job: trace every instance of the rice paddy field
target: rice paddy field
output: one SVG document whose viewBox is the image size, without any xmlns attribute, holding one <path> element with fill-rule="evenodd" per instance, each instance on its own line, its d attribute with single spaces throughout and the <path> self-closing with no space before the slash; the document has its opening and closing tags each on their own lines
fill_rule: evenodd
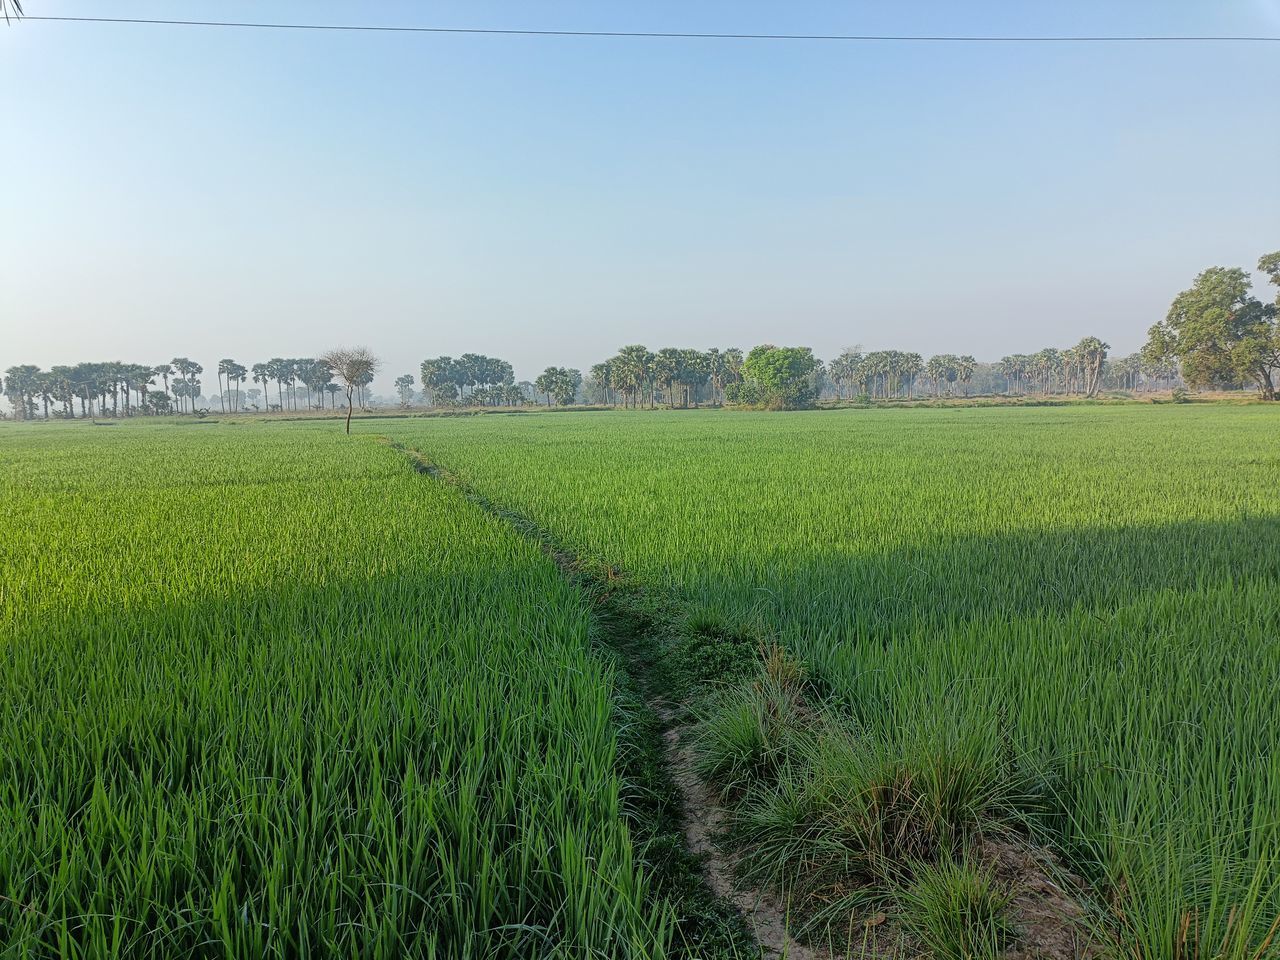
<svg viewBox="0 0 1280 960">
<path fill-rule="evenodd" d="M 1274 957 L 1280 893 L 1280 412 L 1266 406 L 1133 406 L 864 410 L 777 414 L 708 411 L 587 413 L 357 421 L 349 439 L 330 423 L 0 424 L 0 957 L 659 957 L 677 954 L 682 903 L 659 895 L 629 808 L 619 666 L 593 645 L 593 603 L 503 510 L 680 611 L 686 636 L 780 645 L 814 678 L 855 748 L 911 762 L 956 797 L 988 791 L 1085 881 L 1109 953 L 1136 960 Z M 753 830 L 795 828 L 815 809 L 803 778 L 778 776 L 747 797 Z M 479 496 L 414 470 L 413 450 Z M 758 845 L 782 863 L 794 845 Z"/>
<path fill-rule="evenodd" d="M 680 597 L 697 629 L 775 638 L 802 659 L 854 718 L 859 735 L 884 750 L 1006 785 L 1040 832 L 1090 884 L 1120 953 L 1141 958 L 1275 956 L 1274 923 L 1280 915 L 1280 440 L 1278 411 L 1263 406 L 1115 407 L 883 410 L 777 415 L 695 413 L 611 414 L 399 422 L 387 429 L 498 503 L 531 519 L 571 549 L 616 566 L 651 590 Z"/>
<path fill-rule="evenodd" d="M 659 957 L 670 938 L 670 908 L 649 894 L 620 805 L 613 676 L 588 649 L 586 605 L 535 545 L 411 467 L 405 456 L 370 437 L 345 438 L 330 425 L 178 424 L 99 427 L 64 425 L 0 428 L 0 527 L 0 955 L 7 957 Z"/>
</svg>

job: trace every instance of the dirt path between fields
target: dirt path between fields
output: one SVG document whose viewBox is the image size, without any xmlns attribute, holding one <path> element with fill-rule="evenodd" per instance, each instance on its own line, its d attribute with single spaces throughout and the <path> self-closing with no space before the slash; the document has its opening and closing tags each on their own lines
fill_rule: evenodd
<svg viewBox="0 0 1280 960">
<path fill-rule="evenodd" d="M 682 742 L 682 729 L 676 722 L 676 711 L 660 700 L 650 704 L 664 724 L 663 737 L 669 774 L 682 799 L 685 838 L 689 851 L 703 861 L 706 881 L 716 895 L 732 903 L 745 920 L 764 957 L 788 960 L 833 960 L 832 953 L 802 944 L 788 933 L 785 909 L 767 892 L 742 887 L 734 882 L 734 863 L 719 850 L 716 840 L 724 828 L 727 812 L 718 802 L 714 794 L 696 773 L 690 747 Z"/>
</svg>

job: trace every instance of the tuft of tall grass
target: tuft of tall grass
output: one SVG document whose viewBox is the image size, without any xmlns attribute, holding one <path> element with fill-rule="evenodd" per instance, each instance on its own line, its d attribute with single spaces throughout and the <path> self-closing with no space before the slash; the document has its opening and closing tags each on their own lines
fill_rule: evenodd
<svg viewBox="0 0 1280 960">
<path fill-rule="evenodd" d="M 729 809 L 728 840 L 737 851 L 737 871 L 746 882 L 779 891 L 795 910 L 794 925 L 821 941 L 847 941 L 859 915 L 886 900 L 890 891 L 911 880 L 914 870 L 964 855 L 985 832 L 1004 828 L 1010 808 L 1010 784 L 991 759 L 971 750 L 950 730 L 944 740 L 913 744 L 912 752 L 867 735 L 857 722 L 818 700 L 804 684 L 804 671 L 776 647 L 766 651 L 757 678 L 711 695 L 692 734 L 696 768 L 720 789 Z"/>
<path fill-rule="evenodd" d="M 1013 936 L 1007 913 L 1012 896 L 989 868 L 947 856 L 930 863 L 919 864 L 911 872 L 911 879 L 899 889 L 897 895 L 899 918 L 935 960 L 998 960 Z"/>
</svg>

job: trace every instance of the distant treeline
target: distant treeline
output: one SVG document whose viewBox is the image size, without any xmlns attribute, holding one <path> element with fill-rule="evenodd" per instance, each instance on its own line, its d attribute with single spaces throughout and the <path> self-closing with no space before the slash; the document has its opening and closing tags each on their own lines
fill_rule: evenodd
<svg viewBox="0 0 1280 960">
<path fill-rule="evenodd" d="M 510 362 L 479 354 L 431 358 L 420 364 L 420 393 L 410 373 L 395 378 L 396 401 L 400 406 L 473 407 L 588 404 L 639 407 L 737 404 L 797 408 L 822 399 L 875 401 L 901 398 L 966 396 L 977 394 L 1095 394 L 1099 389 L 1156 390 L 1179 384 L 1177 367 L 1136 355 L 1108 360 L 1106 344 L 1090 336 L 1073 348 L 1004 357 L 996 363 L 982 363 L 969 356 L 939 354 L 924 360 L 920 354 L 894 350 L 865 352 L 851 348 L 825 363 L 808 348 L 761 345 L 746 353 L 737 348 L 700 350 L 668 347 L 652 351 L 640 344 L 628 345 L 584 374 L 573 368 L 550 366 L 533 381 L 516 381 Z M 266 413 L 345 408 L 346 403 L 332 369 L 320 360 L 278 358 L 248 366 L 226 358 L 215 367 L 217 390 L 206 395 L 204 367 L 184 356 L 156 366 L 115 362 L 83 363 L 44 370 L 28 364 L 6 369 L 2 386 L 17 418 L 78 418 L 193 413 Z M 352 402 L 361 409 L 372 402 L 364 390 L 371 377 L 358 390 Z"/>
<path fill-rule="evenodd" d="M 938 354 L 926 359 L 919 353 L 890 350 L 865 352 L 853 347 L 825 363 L 807 347 L 757 346 L 745 354 L 737 348 L 703 350 L 667 347 L 652 351 L 640 344 L 625 345 L 613 356 L 592 366 L 585 377 L 575 368 L 549 366 L 533 381 L 517 382 L 510 362 L 476 353 L 430 358 L 419 365 L 421 393 L 415 393 L 414 374 L 405 373 L 394 380 L 399 404 L 408 407 L 419 401 L 435 406 L 516 406 L 539 402 L 563 406 L 582 403 L 638 407 L 737 404 L 785 408 L 805 406 L 824 398 L 867 401 L 996 393 L 1095 396 L 1102 389 L 1133 391 L 1189 387 L 1256 388 L 1263 399 L 1276 400 L 1280 358 L 1280 295 L 1270 304 L 1253 297 L 1247 270 L 1213 266 L 1175 299 L 1165 319 L 1152 327 L 1142 352 L 1110 359 L 1109 344 L 1087 335 L 1072 347 L 1005 356 L 995 363 L 982 363 L 968 355 Z M 203 366 L 183 356 L 156 366 L 115 362 L 83 363 L 44 370 L 29 364 L 5 369 L 2 386 L 17 418 L 155 415 L 179 412 L 263 412 L 337 408 L 340 390 L 331 367 L 321 360 L 275 358 L 249 367 L 225 358 L 216 367 L 218 390 L 211 398 L 203 395 Z M 1258 269 L 1280 288 L 1280 251 L 1259 258 Z M 367 406 L 371 373 L 356 388 L 351 405 Z"/>
</svg>

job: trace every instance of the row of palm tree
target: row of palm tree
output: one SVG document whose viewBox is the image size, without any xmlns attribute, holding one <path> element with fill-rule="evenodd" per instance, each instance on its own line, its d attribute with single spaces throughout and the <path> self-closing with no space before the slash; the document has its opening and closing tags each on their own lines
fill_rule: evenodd
<svg viewBox="0 0 1280 960">
<path fill-rule="evenodd" d="M 1004 357 L 998 363 L 999 370 L 1015 392 L 1048 394 L 1061 393 L 1081 393 L 1089 397 L 1095 396 L 1102 384 L 1103 371 L 1109 345 L 1090 335 L 1082 339 L 1076 346 L 1064 349 L 1046 348 L 1032 355 L 1012 355 Z"/>
<path fill-rule="evenodd" d="M 589 399 L 609 405 L 619 402 L 625 407 L 654 406 L 662 399 L 670 406 L 696 406 L 701 398 L 717 405 L 723 403 L 725 388 L 742 380 L 743 352 L 737 348 L 700 350 L 668 347 L 653 351 L 641 344 L 631 344 L 621 348 L 616 355 L 591 367 L 586 382 Z"/>
<path fill-rule="evenodd" d="M 443 356 L 424 360 L 420 366 L 421 381 L 424 392 L 433 403 L 441 405 L 459 403 L 471 406 L 490 406 L 517 405 L 524 401 L 524 393 L 515 384 L 514 369 L 508 361 L 475 353 L 466 353 L 457 358 Z"/>
<path fill-rule="evenodd" d="M 168 413 L 173 400 L 199 395 L 201 366 L 183 358 L 178 358 L 172 363 L 158 367 L 117 362 L 96 362 L 54 367 L 46 371 L 34 365 L 15 365 L 4 372 L 3 389 L 18 418 L 33 418 L 40 409 L 46 419 L 54 415 L 74 419 L 77 406 L 81 417 L 104 416 L 130 416 L 136 413 Z M 153 392 L 157 377 L 163 375 L 164 390 Z M 175 365 L 181 360 L 184 372 L 178 375 Z"/>
<path fill-rule="evenodd" d="M 59 417 L 63 418 L 116 417 L 194 412 L 203 395 L 203 366 L 187 357 L 176 357 L 167 363 L 151 365 L 116 362 L 89 362 L 43 370 L 31 364 L 8 367 L 0 384 L 18 419 Z M 262 409 L 258 400 L 267 399 L 267 410 L 323 409 L 327 395 L 329 408 L 336 408 L 339 389 L 329 365 L 311 358 L 297 359 L 276 358 L 247 367 L 230 358 L 220 360 L 216 369 L 218 390 L 214 399 L 223 413 Z M 372 382 L 371 374 L 358 388 L 357 401 L 362 407 L 366 402 L 365 390 Z M 277 399 L 273 405 L 269 399 L 273 382 Z M 245 391 L 246 380 L 261 385 Z"/>
</svg>

